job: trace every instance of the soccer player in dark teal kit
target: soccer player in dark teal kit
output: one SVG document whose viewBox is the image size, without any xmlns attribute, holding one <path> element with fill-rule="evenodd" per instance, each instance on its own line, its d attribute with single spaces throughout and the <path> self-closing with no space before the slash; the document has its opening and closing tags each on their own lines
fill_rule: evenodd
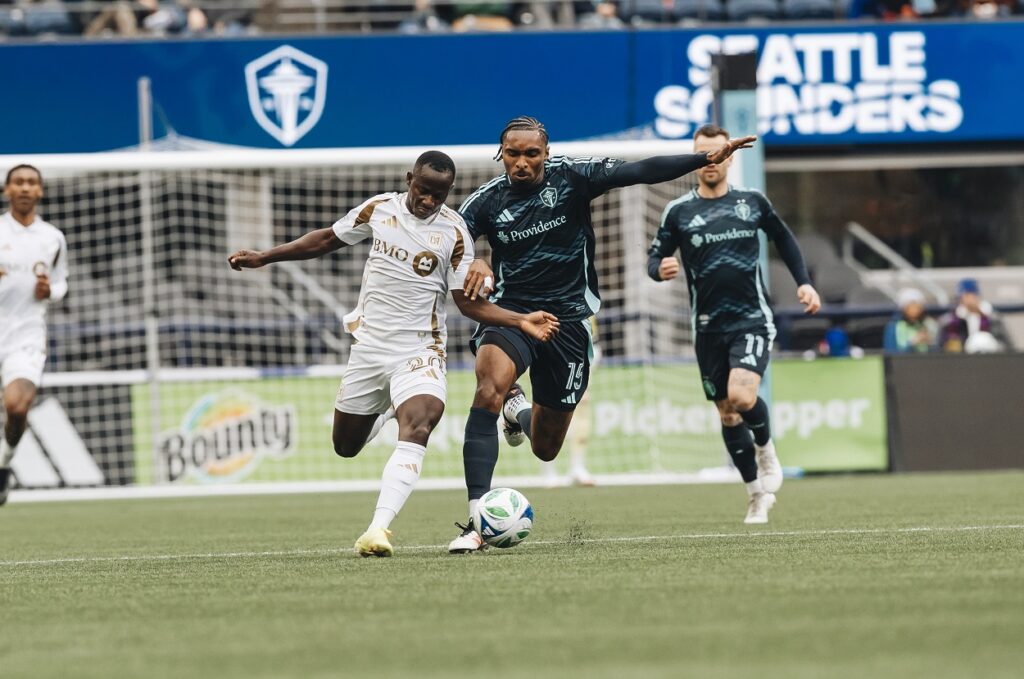
<svg viewBox="0 0 1024 679">
<path fill-rule="evenodd" d="M 759 265 L 760 245 L 758 230 L 766 232 L 798 285 L 797 296 L 808 314 L 820 310 L 820 298 L 812 285 L 795 237 L 761 192 L 732 187 L 726 182 L 730 159 L 705 166 L 698 171 L 698 187 L 666 206 L 661 225 L 649 251 L 648 275 L 656 281 L 675 279 L 680 269 L 674 253 L 680 251 L 690 294 L 691 318 L 695 334 L 695 348 L 705 394 L 718 407 L 725 444 L 748 490 L 748 510 L 744 523 L 765 524 L 782 482 L 782 471 L 770 434 L 768 406 L 757 394 L 776 333 L 771 306 Z M 694 147 L 697 151 L 717 148 L 729 135 L 722 127 L 706 125 L 695 132 Z"/>
<path fill-rule="evenodd" d="M 587 387 L 591 354 L 590 319 L 600 306 L 595 260 L 595 239 L 589 203 L 612 188 L 669 181 L 711 163 L 725 162 L 735 150 L 749 147 L 755 137 L 724 141 L 711 152 L 650 158 L 632 163 L 609 158 L 571 158 L 549 155 L 548 136 L 544 126 L 534 118 L 522 117 L 511 120 L 500 135 L 499 157 L 506 171 L 471 194 L 459 209 L 474 239 L 485 235 L 493 251 L 490 269 L 479 258 L 466 279 L 466 291 L 476 290 L 488 275 L 495 276 L 491 301 L 509 310 L 548 309 L 561 319 L 561 332 L 554 341 L 544 346 L 519 333 L 481 325 L 474 335 L 477 387 L 465 431 L 464 463 L 470 506 L 470 521 L 448 547 L 451 553 L 473 552 L 483 544 L 472 522 L 476 502 L 489 490 L 498 455 L 497 422 L 501 415 L 508 440 L 515 445 L 530 437 L 533 453 L 543 461 L 554 460 L 561 448 L 574 410 Z M 533 408 L 514 382 L 530 368 Z"/>
</svg>

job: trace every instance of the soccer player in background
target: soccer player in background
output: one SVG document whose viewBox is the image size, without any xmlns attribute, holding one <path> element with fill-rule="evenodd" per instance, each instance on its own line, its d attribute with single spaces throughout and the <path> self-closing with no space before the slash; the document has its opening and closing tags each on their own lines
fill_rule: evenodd
<svg viewBox="0 0 1024 679">
<path fill-rule="evenodd" d="M 477 189 L 459 208 L 473 239 L 485 235 L 491 247 L 495 286 L 491 301 L 501 308 L 523 312 L 549 308 L 562 322 L 558 337 L 543 345 L 516 329 L 482 324 L 473 337 L 477 386 L 465 431 L 464 464 L 471 518 L 448 548 L 453 554 L 477 551 L 483 543 L 472 522 L 476 503 L 489 490 L 498 455 L 497 422 L 500 414 L 512 444 L 520 430 L 530 440 L 534 454 L 543 461 L 553 460 L 560 451 L 574 410 L 587 388 L 591 356 L 590 318 L 600 307 L 595 257 L 595 236 L 590 213 L 590 202 L 613 188 L 673 180 L 712 162 L 723 162 L 737 149 L 748 147 L 755 137 L 723 141 L 716 149 L 703 153 L 654 157 L 634 162 L 605 158 L 550 157 L 547 130 L 537 119 L 519 116 L 508 123 L 500 135 L 499 153 L 505 172 Z M 493 271 L 480 260 L 467 277 L 469 291 Z M 529 368 L 531 376 L 533 407 L 515 382 Z"/>
<path fill-rule="evenodd" d="M 674 254 L 680 251 L 690 293 L 691 317 L 695 333 L 695 349 L 706 398 L 714 402 L 719 412 L 726 447 L 748 490 L 748 507 L 745 524 L 765 524 L 782 482 L 782 470 L 771 439 L 768 405 L 757 395 L 776 333 L 770 302 L 759 266 L 760 244 L 757 231 L 764 231 L 773 242 L 798 286 L 797 295 L 807 313 L 817 313 L 822 303 L 812 284 L 796 239 L 761 192 L 729 186 L 727 176 L 731 161 L 727 159 L 706 165 L 697 172 L 699 186 L 668 204 L 663 214 L 660 228 L 649 250 L 648 275 L 657 282 L 673 279 L 679 274 L 679 263 Z M 707 124 L 696 131 L 693 144 L 696 151 L 717 149 L 729 137 L 725 129 Z"/>
<path fill-rule="evenodd" d="M 460 293 L 473 258 L 473 243 L 459 214 L 444 205 L 455 178 L 455 164 L 442 152 L 430 151 L 420 156 L 407 176 L 408 192 L 378 194 L 355 208 L 331 227 L 315 230 L 291 242 L 260 252 L 241 250 L 228 257 L 232 269 L 257 268 L 275 262 L 315 258 L 372 237 L 357 308 L 345 318 L 346 328 L 356 338 L 335 405 L 333 437 L 334 450 L 341 457 L 353 458 L 379 429 L 392 406 L 399 424 L 399 441 L 385 467 L 376 511 L 366 532 L 354 543 L 358 555 L 392 556 L 390 524 L 410 495 L 420 476 L 428 437 L 441 418 L 446 402 L 446 345 L 445 300 L 450 289 L 460 312 L 483 324 L 513 327 L 540 344 L 549 340 L 559 330 L 556 317 L 540 310 L 527 315 L 505 310 L 478 297 Z"/>
<path fill-rule="evenodd" d="M 64 235 L 55 227 L 39 218 L 35 208 L 43 196 L 43 181 L 39 169 L 29 165 L 18 165 L 7 173 L 3 191 L 10 203 L 10 210 L 0 217 L 0 371 L 6 420 L 4 436 L 0 443 L 0 506 L 6 503 L 12 480 L 11 462 L 27 425 L 27 417 L 40 383 L 46 358 L 46 330 L 45 315 L 49 302 L 60 300 L 66 295 L 68 287 L 67 247 Z"/>
</svg>

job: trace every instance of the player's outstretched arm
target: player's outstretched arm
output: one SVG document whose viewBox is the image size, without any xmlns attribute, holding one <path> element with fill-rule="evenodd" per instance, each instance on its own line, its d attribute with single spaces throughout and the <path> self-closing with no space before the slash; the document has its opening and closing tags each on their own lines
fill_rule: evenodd
<svg viewBox="0 0 1024 679">
<path fill-rule="evenodd" d="M 714 151 L 703 153 L 663 156 L 656 156 L 637 161 L 626 162 L 616 166 L 608 172 L 594 179 L 593 182 L 598 194 L 608 189 L 641 184 L 656 184 L 676 179 L 707 165 L 724 162 L 737 150 L 750 148 L 757 137 L 749 136 L 730 140 Z"/>
<path fill-rule="evenodd" d="M 264 251 L 239 250 L 228 257 L 229 265 L 235 270 L 240 270 L 244 268 L 258 268 L 275 262 L 312 259 L 337 250 L 347 245 L 336 236 L 332 227 L 328 227 L 310 232 L 295 240 Z"/>
<path fill-rule="evenodd" d="M 721 163 L 728 159 L 735 151 L 752 147 L 753 143 L 757 140 L 757 136 L 747 136 L 740 138 L 730 139 L 724 144 L 716 150 L 707 153 L 707 159 L 710 164 L 716 164 Z"/>
<path fill-rule="evenodd" d="M 480 297 L 473 298 L 453 290 L 453 298 L 459 310 L 463 315 L 484 325 L 516 327 L 528 335 L 541 341 L 546 342 L 553 338 L 559 331 L 559 320 L 553 315 L 544 311 L 540 311 L 524 314 L 513 312 L 502 308 Z"/>
</svg>

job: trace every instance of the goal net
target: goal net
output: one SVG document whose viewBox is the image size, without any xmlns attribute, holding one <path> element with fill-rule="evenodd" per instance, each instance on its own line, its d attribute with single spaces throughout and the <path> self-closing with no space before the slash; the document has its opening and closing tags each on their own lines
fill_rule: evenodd
<svg viewBox="0 0 1024 679">
<path fill-rule="evenodd" d="M 18 158 L 39 165 L 45 177 L 45 198 L 38 211 L 67 235 L 71 276 L 68 298 L 50 308 L 48 368 L 28 433 L 14 464 L 22 486 L 375 480 L 398 432 L 389 427 L 354 460 L 334 456 L 330 436 L 334 399 L 351 347 L 340 318 L 355 305 L 368 246 L 366 242 L 313 261 L 275 264 L 259 271 L 234 272 L 227 266 L 226 255 L 239 248 L 263 249 L 331 224 L 353 206 L 379 192 L 404 189 L 406 172 L 421 149 L 393 148 L 301 151 L 232 150 Z M 603 305 L 597 320 L 602 361 L 592 377 L 590 411 L 577 421 L 562 458 L 586 438 L 587 467 L 597 475 L 692 472 L 723 464 L 716 415 L 703 398 L 693 364 L 687 293 L 681 280 L 657 284 L 646 276 L 646 253 L 666 204 L 693 185 L 689 177 L 665 184 L 613 190 L 592 205 Z M 449 399 L 446 416 L 431 440 L 424 477 L 461 479 L 462 432 L 475 385 L 467 342 L 474 324 L 449 309 Z M 448 204 L 455 205 L 501 170 L 489 147 L 448 147 L 460 171 Z M 553 155 L 635 158 L 688 151 L 688 143 L 658 142 L 553 143 Z M 503 441 L 498 476 L 539 476 L 542 467 L 526 448 L 506 449 Z"/>
</svg>

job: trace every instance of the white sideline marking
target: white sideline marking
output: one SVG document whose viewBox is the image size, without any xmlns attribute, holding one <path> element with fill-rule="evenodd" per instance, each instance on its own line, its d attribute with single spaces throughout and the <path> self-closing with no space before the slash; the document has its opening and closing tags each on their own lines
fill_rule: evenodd
<svg viewBox="0 0 1024 679">
<path fill-rule="evenodd" d="M 828 530 L 744 532 L 728 533 L 702 533 L 650 536 L 631 536 L 585 539 L 574 541 L 571 544 L 598 544 L 666 540 L 687 540 L 840 535 L 891 534 L 958 532 L 993 530 L 1024 530 L 1024 524 L 1008 524 L 1005 525 L 930 527 L 832 529 Z M 13 561 L 0 561 L 0 567 L 52 565 L 84 563 L 155 561 L 210 559 L 237 559 L 282 556 L 296 556 L 353 554 L 353 548 L 327 548 L 268 551 L 146 555 L 132 555 L 88 557 L 73 557 L 53 559 Z M 412 551 L 444 550 L 448 545 L 396 545 L 397 552 Z M 524 543 L 520 548 L 570 544 L 564 540 L 543 540 Z"/>
</svg>

